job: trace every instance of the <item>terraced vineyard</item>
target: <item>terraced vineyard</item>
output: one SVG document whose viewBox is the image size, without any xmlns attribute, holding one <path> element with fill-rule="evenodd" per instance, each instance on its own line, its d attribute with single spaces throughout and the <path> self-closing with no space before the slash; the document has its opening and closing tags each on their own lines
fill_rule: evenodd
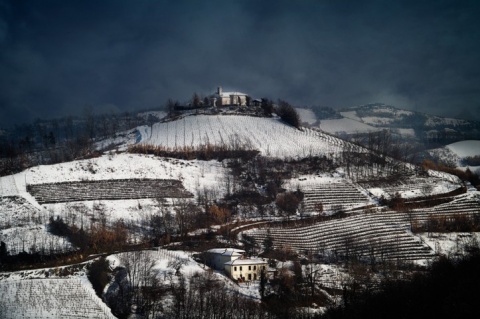
<svg viewBox="0 0 480 319">
<path fill-rule="evenodd" d="M 189 198 L 194 196 L 184 188 L 181 181 L 177 180 L 161 179 L 119 179 L 117 180 L 108 180 L 86 181 L 38 184 L 34 185 L 27 185 L 27 191 L 31 193 L 40 204 L 98 200 L 121 200 L 151 198 Z"/>
<path fill-rule="evenodd" d="M 414 236 L 410 230 L 412 222 L 421 223 L 427 223 L 431 217 L 448 218 L 461 214 L 466 214 L 474 218 L 480 218 L 480 201 L 478 196 L 467 195 L 460 195 L 452 202 L 427 209 L 419 209 L 408 212 L 383 212 L 360 214 L 341 219 L 327 221 L 303 227 L 287 228 L 265 228 L 246 231 L 249 235 L 254 237 L 259 243 L 263 242 L 267 236 L 272 236 L 274 248 L 281 248 L 288 246 L 300 252 L 309 251 L 315 252 L 325 256 L 346 257 L 354 256 L 361 259 L 380 260 L 411 260 L 428 259 L 434 256 L 433 250 L 422 242 L 418 237 Z"/>
<path fill-rule="evenodd" d="M 410 176 L 405 178 L 380 182 L 382 181 L 359 181 L 358 184 L 366 189 L 381 188 L 388 196 L 392 197 L 397 193 L 401 193 L 407 198 L 421 196 L 436 195 L 456 190 L 462 187 L 458 180 L 451 180 L 452 176 L 441 177 L 433 176 L 426 178 L 415 176 Z M 437 188 L 440 183 L 444 187 Z M 450 182 L 446 181 L 450 180 Z"/>
<path fill-rule="evenodd" d="M 115 318 L 111 313 L 110 309 L 96 296 L 93 290 L 89 290 L 83 285 L 81 281 L 74 279 L 31 279 L 27 280 L 6 280 L 0 281 L 0 317 L 5 319 L 12 318 L 23 318 L 27 319 L 46 318 Z"/>
<path fill-rule="evenodd" d="M 341 219 L 328 221 L 304 227 L 290 228 L 280 228 L 260 229 L 248 231 L 258 242 L 263 242 L 270 233 L 275 248 L 289 247 L 300 252 L 311 251 L 329 257 L 355 257 L 360 259 L 389 260 L 396 259 L 407 260 L 424 259 L 433 257 L 433 251 L 414 236 L 401 223 L 387 223 L 377 219 L 371 215 L 357 215 Z"/>
<path fill-rule="evenodd" d="M 432 218 L 441 219 L 452 219 L 457 216 L 463 216 L 478 220 L 480 220 L 480 199 L 477 195 L 463 194 L 465 195 L 456 196 L 454 200 L 450 202 L 442 204 L 429 208 L 413 209 L 407 212 L 403 212 L 393 211 L 372 213 L 371 215 L 378 221 L 389 223 L 400 223 L 409 227 L 413 224 L 424 225 L 429 222 Z"/>
<path fill-rule="evenodd" d="M 359 190 L 349 183 L 331 183 L 327 184 L 319 184 L 303 190 L 304 196 L 305 212 L 315 212 L 317 204 L 321 203 L 324 210 L 331 210 L 337 207 L 342 209 L 354 207 L 355 206 L 368 205 L 370 200 L 366 195 L 362 194 Z"/>
</svg>

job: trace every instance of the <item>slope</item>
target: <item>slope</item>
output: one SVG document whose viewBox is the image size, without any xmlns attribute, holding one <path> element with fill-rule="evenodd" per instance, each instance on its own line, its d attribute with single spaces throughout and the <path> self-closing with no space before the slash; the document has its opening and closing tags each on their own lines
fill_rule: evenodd
<svg viewBox="0 0 480 319">
<path fill-rule="evenodd" d="M 199 115 L 197 116 L 187 116 L 175 121 L 157 123 L 151 126 L 144 126 L 137 128 L 137 143 L 164 146 L 170 148 L 179 148 L 185 146 L 195 146 L 211 144 L 220 145 L 241 145 L 258 150 L 265 156 L 284 158 L 289 157 L 302 157 L 340 152 L 344 141 L 310 129 L 299 130 L 283 123 L 277 118 L 270 118 L 232 115 Z"/>
</svg>

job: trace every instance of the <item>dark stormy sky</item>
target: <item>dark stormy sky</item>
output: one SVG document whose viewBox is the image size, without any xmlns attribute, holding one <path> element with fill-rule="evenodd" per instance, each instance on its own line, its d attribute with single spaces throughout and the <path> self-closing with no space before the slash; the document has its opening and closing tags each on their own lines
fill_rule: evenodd
<svg viewBox="0 0 480 319">
<path fill-rule="evenodd" d="M 168 97 L 185 101 L 195 92 L 206 94 L 213 92 L 218 85 L 247 93 L 254 97 L 283 98 L 298 106 L 325 106 L 340 107 L 379 102 L 435 114 L 480 119 L 480 1 L 420 1 L 321 1 L 290 1 L 244 0 L 233 1 L 91 0 L 0 0 L 0 126 L 7 127 L 12 124 L 33 120 L 82 113 L 87 105 L 99 112 L 120 111 L 162 106 Z"/>
</svg>

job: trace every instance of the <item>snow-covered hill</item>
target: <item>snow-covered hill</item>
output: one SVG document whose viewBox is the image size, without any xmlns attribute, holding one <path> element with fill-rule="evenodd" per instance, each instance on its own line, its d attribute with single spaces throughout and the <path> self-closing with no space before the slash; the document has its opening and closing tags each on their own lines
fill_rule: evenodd
<svg viewBox="0 0 480 319">
<path fill-rule="evenodd" d="M 228 146 L 238 144 L 261 151 L 262 155 L 282 158 L 289 157 L 305 157 L 311 155 L 320 155 L 339 152 L 344 141 L 322 133 L 306 128 L 299 130 L 282 122 L 277 118 L 269 118 L 233 115 L 200 115 L 196 116 L 186 116 L 176 121 L 157 123 L 152 126 L 142 126 L 137 129 L 138 134 L 136 142 L 142 144 L 159 145 L 171 148 L 212 144 Z"/>
<path fill-rule="evenodd" d="M 458 167 L 464 169 L 468 167 L 471 171 L 475 171 L 480 170 L 480 166 L 476 165 L 472 166 L 465 163 L 465 158 L 470 157 L 480 156 L 480 140 L 465 140 L 446 145 L 446 146 L 434 149 L 429 152 L 432 156 L 440 161 L 445 163 L 452 162 Z"/>
<path fill-rule="evenodd" d="M 480 156 L 480 140 L 466 140 L 447 145 L 446 147 L 456 155 L 462 158 L 472 156 Z"/>
<path fill-rule="evenodd" d="M 339 135 L 363 133 L 373 132 L 377 130 L 387 129 L 407 139 L 424 140 L 431 142 L 447 144 L 466 137 L 472 139 L 476 139 L 480 138 L 480 123 L 478 122 L 459 119 L 447 118 L 403 109 L 383 104 L 378 103 L 344 108 L 338 112 L 340 119 L 330 120 L 332 119 L 321 120 L 319 125 L 320 129 L 333 134 Z M 312 117 L 308 116 L 308 123 L 313 122 Z"/>
<path fill-rule="evenodd" d="M 158 211 L 158 204 L 155 199 L 104 200 L 100 201 L 81 201 L 40 205 L 27 190 L 27 185 L 33 185 L 74 181 L 92 181 L 117 179 L 171 179 L 181 181 L 186 190 L 195 195 L 204 188 L 211 190 L 222 197 L 224 192 L 223 182 L 225 174 L 225 168 L 218 161 L 189 161 L 134 154 L 111 154 L 92 159 L 76 161 L 52 165 L 43 165 L 31 168 L 14 175 L 0 177 L 0 191 L 1 195 L 0 208 L 2 214 L 0 220 L 0 240 L 5 242 L 10 252 L 14 254 L 24 250 L 33 252 L 42 247 L 48 246 L 57 251 L 67 250 L 72 246 L 64 238 L 50 234 L 45 226 L 50 216 L 59 216 L 63 218 L 72 214 L 77 215 L 76 222 L 88 222 L 95 207 L 100 208 L 107 219 L 113 221 L 120 219 L 136 222 Z"/>
</svg>

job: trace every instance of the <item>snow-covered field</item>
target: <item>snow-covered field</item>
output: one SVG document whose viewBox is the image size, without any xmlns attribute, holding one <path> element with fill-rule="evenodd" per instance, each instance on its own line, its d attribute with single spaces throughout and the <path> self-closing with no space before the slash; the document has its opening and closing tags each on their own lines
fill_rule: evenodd
<svg viewBox="0 0 480 319">
<path fill-rule="evenodd" d="M 172 148 L 210 144 L 224 145 L 228 146 L 239 144 L 258 150 L 265 156 L 285 158 L 286 157 L 305 157 L 311 155 L 325 154 L 339 151 L 343 141 L 316 131 L 305 128 L 301 130 L 284 124 L 277 118 L 271 118 L 231 115 L 199 115 L 197 116 L 187 116 L 173 122 L 156 123 L 152 127 L 144 126 L 138 128 L 138 134 L 137 143 L 156 145 Z"/>
<path fill-rule="evenodd" d="M 465 169 L 468 167 L 471 171 L 475 171 L 480 170 L 480 166 L 465 166 L 462 162 L 463 158 L 469 157 L 480 156 L 480 140 L 465 140 L 450 144 L 440 148 L 430 150 L 429 153 L 434 156 L 445 162 L 451 161 L 455 162 L 458 168 Z"/>
<path fill-rule="evenodd" d="M 447 148 L 459 157 L 464 158 L 462 157 L 476 156 L 480 156 L 480 140 L 465 140 L 459 142 L 453 143 L 446 146 L 446 148 Z"/>
<path fill-rule="evenodd" d="M 156 179 L 177 179 L 183 182 L 185 188 L 195 194 L 199 187 L 213 188 L 218 186 L 218 182 L 224 174 L 224 167 L 217 161 L 187 161 L 175 159 L 154 157 L 149 155 L 127 154 L 109 154 L 97 158 L 50 165 L 43 165 L 34 167 L 17 174 L 0 178 L 0 189 L 3 196 L 12 196 L 19 195 L 24 197 L 28 196 L 26 189 L 26 184 L 32 184 L 53 183 L 73 181 L 86 181 L 116 179 L 139 179 L 143 178 Z"/>
<path fill-rule="evenodd" d="M 464 249 L 465 245 L 478 245 L 480 242 L 480 232 L 475 232 L 473 233 L 423 233 L 417 234 L 422 240 L 424 242 L 432 248 L 436 253 L 447 256 L 462 255 L 466 253 Z"/>
<path fill-rule="evenodd" d="M 309 125 L 315 125 L 318 121 L 317 117 L 313 111 L 313 110 L 305 108 L 296 108 L 296 110 L 298 114 L 300 117 L 301 123 L 306 123 Z"/>
<path fill-rule="evenodd" d="M 435 116 L 429 116 L 426 122 L 425 121 L 425 126 L 429 126 L 446 125 L 454 125 L 452 126 L 465 125 L 469 123 L 466 120 L 450 118 L 447 118 Z"/>
<path fill-rule="evenodd" d="M 399 128 L 394 130 L 396 133 L 405 137 L 415 137 L 415 130 L 411 128 Z"/>
<path fill-rule="evenodd" d="M 344 118 L 340 119 L 321 120 L 320 125 L 320 130 L 333 134 L 349 134 L 362 133 L 375 132 L 379 130 L 379 129 L 369 125 L 350 118 Z"/>
<path fill-rule="evenodd" d="M 26 189 L 26 185 L 48 183 L 118 179 L 176 179 L 182 182 L 187 191 L 195 195 L 204 189 L 210 190 L 219 196 L 223 196 L 224 188 L 223 182 L 225 174 L 225 169 L 219 161 L 189 161 L 134 154 L 111 154 L 92 159 L 64 163 L 52 165 L 44 165 L 31 168 L 14 175 L 0 177 L 0 189 L 2 197 L 0 202 L 2 213 L 0 217 L 0 240 L 5 242 L 10 252 L 15 253 L 22 251 L 38 251 L 41 247 L 46 248 L 51 247 L 56 250 L 65 250 L 71 247 L 63 238 L 50 234 L 45 227 L 50 216 L 59 216 L 70 222 L 75 215 L 76 223 L 88 223 L 94 208 L 100 208 L 107 220 L 112 222 L 119 219 L 137 222 L 159 211 L 158 202 L 154 199 L 88 201 L 39 205 L 38 203 Z M 172 202 L 167 199 L 167 205 Z"/>
</svg>

